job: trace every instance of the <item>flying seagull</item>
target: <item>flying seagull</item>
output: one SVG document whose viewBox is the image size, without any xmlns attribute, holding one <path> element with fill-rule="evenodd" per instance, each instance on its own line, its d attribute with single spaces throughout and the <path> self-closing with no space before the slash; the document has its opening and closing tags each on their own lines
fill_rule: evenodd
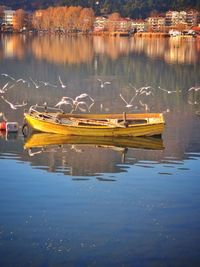
<svg viewBox="0 0 200 267">
<path fill-rule="evenodd" d="M 112 83 L 107 81 L 105 82 L 104 83 L 101 79 L 97 79 L 100 83 L 100 87 L 103 88 L 105 88 L 103 87 L 107 84 L 110 85 Z"/>
<path fill-rule="evenodd" d="M 132 103 L 136 96 L 135 94 L 129 102 L 127 102 L 121 94 L 119 95 L 121 99 L 125 102 L 126 106 L 125 107 L 129 108 L 133 106 Z"/>
</svg>

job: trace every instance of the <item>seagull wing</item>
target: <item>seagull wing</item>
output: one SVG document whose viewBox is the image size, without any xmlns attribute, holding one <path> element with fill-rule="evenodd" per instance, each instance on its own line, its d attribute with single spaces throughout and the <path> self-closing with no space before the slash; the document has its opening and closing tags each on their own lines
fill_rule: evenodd
<svg viewBox="0 0 200 267">
<path fill-rule="evenodd" d="M 6 92 L 5 91 L 6 87 L 8 86 L 9 82 L 8 82 L 3 86 L 2 91 Z"/>
<path fill-rule="evenodd" d="M 131 104 L 137 95 L 137 94 L 133 96 L 129 103 L 129 106 Z"/>
<path fill-rule="evenodd" d="M 159 86 L 158 88 L 163 91 L 168 93 L 168 90 L 164 89 Z"/>
<path fill-rule="evenodd" d="M 2 98 L 8 105 L 9 103 L 9 106 L 13 109 L 18 109 L 14 106 L 16 105 L 14 105 L 2 96 Z"/>
<path fill-rule="evenodd" d="M 124 102 L 128 105 L 127 101 L 125 100 L 121 94 L 119 95 Z"/>
<path fill-rule="evenodd" d="M 75 98 L 76 102 L 79 98 L 80 99 L 84 98 L 88 96 L 88 94 L 84 93 L 80 95 Z"/>
<path fill-rule="evenodd" d="M 195 87 L 191 87 L 188 91 L 191 91 L 197 89 Z"/>
<path fill-rule="evenodd" d="M 64 104 L 65 101 L 62 100 L 58 102 L 55 106 L 55 107 L 62 106 L 60 105 Z"/>
</svg>

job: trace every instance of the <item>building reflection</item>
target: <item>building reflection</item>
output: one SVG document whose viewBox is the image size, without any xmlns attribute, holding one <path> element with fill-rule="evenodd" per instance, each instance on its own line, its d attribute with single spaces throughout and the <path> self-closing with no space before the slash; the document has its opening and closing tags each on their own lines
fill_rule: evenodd
<svg viewBox="0 0 200 267">
<path fill-rule="evenodd" d="M 26 37 L 23 35 L 6 35 L 1 38 L 2 48 L 3 49 L 2 53 L 2 57 L 5 58 L 11 58 L 15 57 L 21 60 L 22 59 L 23 59 L 26 53 L 26 48 L 25 41 Z"/>
<path fill-rule="evenodd" d="M 187 64 L 194 63 L 199 61 L 199 54 L 200 48 L 198 40 L 192 37 L 184 38 L 180 37 L 160 38 L 141 38 L 143 37 L 131 38 L 99 37 L 97 36 L 93 37 L 79 36 L 73 37 L 51 36 L 47 35 L 43 36 L 8 35 L 6 35 L 1 37 L 2 47 L 3 47 L 2 56 L 4 58 L 10 58 L 15 57 L 22 59 L 28 51 L 34 55 L 36 59 L 45 60 L 52 63 L 59 64 L 77 64 L 86 63 L 90 64 L 95 55 L 105 55 L 114 60 L 118 59 L 121 56 L 125 56 L 131 53 L 142 53 L 148 57 L 161 59 L 169 63 L 189 63 Z M 24 41 L 28 38 L 29 42 Z"/>
</svg>

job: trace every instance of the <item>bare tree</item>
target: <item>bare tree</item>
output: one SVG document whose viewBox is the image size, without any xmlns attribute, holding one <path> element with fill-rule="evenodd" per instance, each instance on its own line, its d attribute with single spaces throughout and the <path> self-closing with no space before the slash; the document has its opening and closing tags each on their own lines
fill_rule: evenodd
<svg viewBox="0 0 200 267">
<path fill-rule="evenodd" d="M 94 22 L 94 13 L 93 9 L 89 8 L 83 8 L 80 13 L 79 22 L 79 26 L 80 30 L 84 31 L 82 32 L 87 32 L 91 30 L 92 30 L 92 29 Z"/>
<path fill-rule="evenodd" d="M 14 16 L 13 28 L 16 30 L 20 31 L 21 30 L 25 27 L 26 29 L 27 23 L 27 16 L 26 12 L 22 9 L 19 9 L 15 11 Z"/>
</svg>

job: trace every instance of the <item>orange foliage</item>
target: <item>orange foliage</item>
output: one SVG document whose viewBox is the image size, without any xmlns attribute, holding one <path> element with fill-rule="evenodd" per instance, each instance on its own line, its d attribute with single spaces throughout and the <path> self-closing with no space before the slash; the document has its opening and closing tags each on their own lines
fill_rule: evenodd
<svg viewBox="0 0 200 267">
<path fill-rule="evenodd" d="M 15 11 L 14 17 L 13 28 L 16 30 L 20 30 L 24 27 L 26 27 L 27 23 L 27 16 L 26 12 L 22 9 L 19 9 Z"/>
<path fill-rule="evenodd" d="M 88 8 L 83 8 L 79 6 L 78 7 L 74 6 L 69 6 L 71 7 L 50 7 L 45 10 L 40 10 L 36 11 L 33 15 L 33 19 L 32 23 L 34 27 L 38 30 L 58 31 L 71 32 L 84 31 L 88 31 L 92 29 L 93 25 L 94 17 L 94 13 L 92 9 Z"/>
</svg>

